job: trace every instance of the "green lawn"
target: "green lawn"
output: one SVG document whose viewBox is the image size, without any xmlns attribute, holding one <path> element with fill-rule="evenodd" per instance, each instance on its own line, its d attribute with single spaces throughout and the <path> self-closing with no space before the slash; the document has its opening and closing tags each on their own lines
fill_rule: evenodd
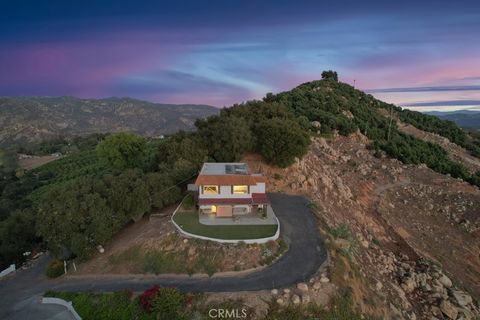
<svg viewBox="0 0 480 320">
<path fill-rule="evenodd" d="M 276 225 L 204 225 L 199 222 L 198 213 L 195 211 L 181 211 L 176 213 L 173 219 L 183 230 L 192 234 L 226 240 L 240 240 L 264 238 L 272 236 L 276 233 L 278 226 Z"/>
</svg>

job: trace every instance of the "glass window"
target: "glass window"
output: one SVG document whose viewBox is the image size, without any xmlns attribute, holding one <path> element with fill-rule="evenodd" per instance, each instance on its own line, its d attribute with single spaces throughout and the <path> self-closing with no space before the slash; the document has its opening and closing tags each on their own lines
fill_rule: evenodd
<svg viewBox="0 0 480 320">
<path fill-rule="evenodd" d="M 203 193 L 206 194 L 218 194 L 219 189 L 217 185 L 206 185 L 204 186 L 203 187 Z"/>
<path fill-rule="evenodd" d="M 236 185 L 238 186 L 233 186 L 233 193 L 236 194 L 247 194 L 248 192 L 248 186 L 246 185 Z"/>
</svg>

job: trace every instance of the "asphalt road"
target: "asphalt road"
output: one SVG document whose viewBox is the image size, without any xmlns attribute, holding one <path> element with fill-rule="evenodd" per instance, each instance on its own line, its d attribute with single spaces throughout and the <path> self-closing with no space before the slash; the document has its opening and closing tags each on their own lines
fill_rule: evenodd
<svg viewBox="0 0 480 320">
<path fill-rule="evenodd" d="M 86 291 L 107 292 L 121 290 L 143 291 L 155 284 L 166 286 L 175 286 L 185 291 L 204 292 L 255 291 L 289 286 L 295 283 L 306 281 L 316 272 L 321 264 L 326 260 L 327 254 L 314 217 L 307 205 L 308 201 L 303 197 L 274 193 L 269 195 L 274 210 L 281 223 L 281 236 L 289 245 L 289 250 L 275 263 L 259 271 L 244 275 L 228 277 L 199 278 L 177 277 L 119 277 L 97 276 L 90 278 L 64 277 L 53 280 L 46 279 L 43 275 L 48 258 L 44 257 L 35 267 L 18 273 L 6 279 L 0 280 L 0 319 L 24 319 L 16 316 L 35 306 L 34 302 L 47 290 L 66 291 Z"/>
</svg>

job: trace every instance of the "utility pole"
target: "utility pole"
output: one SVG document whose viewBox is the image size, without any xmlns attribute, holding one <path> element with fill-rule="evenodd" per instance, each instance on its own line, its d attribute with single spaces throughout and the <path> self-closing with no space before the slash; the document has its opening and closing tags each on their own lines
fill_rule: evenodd
<svg viewBox="0 0 480 320">
<path fill-rule="evenodd" d="M 353 81 L 353 88 L 355 88 L 356 82 L 355 78 Z"/>
<path fill-rule="evenodd" d="M 390 135 L 391 127 L 393 119 L 393 109 L 391 105 L 390 108 L 390 120 L 388 130 L 387 141 L 391 140 L 390 139 Z"/>
</svg>

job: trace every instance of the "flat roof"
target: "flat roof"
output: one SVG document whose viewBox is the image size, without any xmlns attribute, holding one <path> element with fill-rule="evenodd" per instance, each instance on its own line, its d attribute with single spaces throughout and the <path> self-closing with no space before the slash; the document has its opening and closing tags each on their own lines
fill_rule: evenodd
<svg viewBox="0 0 480 320">
<path fill-rule="evenodd" d="M 229 163 L 204 163 L 202 168 L 199 175 L 249 175 L 250 171 L 246 163 L 239 163 L 231 162 Z"/>
</svg>

